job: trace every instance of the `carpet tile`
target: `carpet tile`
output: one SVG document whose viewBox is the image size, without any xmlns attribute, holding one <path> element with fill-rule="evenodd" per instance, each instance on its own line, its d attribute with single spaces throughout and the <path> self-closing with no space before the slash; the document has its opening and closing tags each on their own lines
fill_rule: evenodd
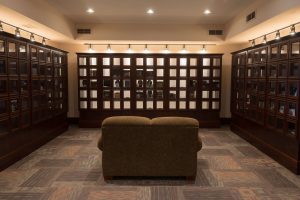
<svg viewBox="0 0 300 200">
<path fill-rule="evenodd" d="M 0 172 L 0 200 L 129 200 L 239 200 L 300 200 L 300 176 L 295 175 L 244 140 L 230 131 L 229 127 L 223 127 L 219 129 L 199 129 L 199 134 L 203 141 L 203 149 L 197 154 L 197 175 L 195 181 L 187 180 L 181 177 L 163 177 L 159 178 L 131 177 L 117 177 L 108 181 L 104 180 L 102 173 L 102 152 L 97 149 L 97 141 L 101 133 L 101 129 L 84 129 L 72 126 L 64 133 L 8 168 Z"/>
</svg>

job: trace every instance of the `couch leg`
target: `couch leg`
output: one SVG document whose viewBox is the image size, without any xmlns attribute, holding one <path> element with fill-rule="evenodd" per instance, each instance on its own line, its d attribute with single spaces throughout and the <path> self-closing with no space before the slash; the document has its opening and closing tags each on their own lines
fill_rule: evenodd
<svg viewBox="0 0 300 200">
<path fill-rule="evenodd" d="M 104 180 L 107 180 L 108 181 L 113 179 L 113 176 L 104 176 Z"/>
<path fill-rule="evenodd" d="M 186 176 L 186 180 L 191 181 L 195 181 L 196 177 L 197 176 Z"/>
</svg>

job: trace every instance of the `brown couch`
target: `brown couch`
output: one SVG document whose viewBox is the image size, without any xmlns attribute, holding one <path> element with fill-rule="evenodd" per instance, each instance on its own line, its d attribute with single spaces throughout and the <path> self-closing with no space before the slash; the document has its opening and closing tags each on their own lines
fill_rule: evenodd
<svg viewBox="0 0 300 200">
<path fill-rule="evenodd" d="M 202 145 L 201 139 L 198 136 L 198 129 L 199 125 L 197 120 L 191 118 L 175 117 L 164 117 L 149 119 L 144 117 L 128 116 L 118 116 L 105 119 L 102 124 L 102 136 L 99 141 L 98 145 L 99 149 L 103 151 L 102 158 L 103 176 L 108 179 L 117 176 L 185 176 L 191 178 L 196 177 L 197 161 L 197 152 L 201 149 Z"/>
</svg>

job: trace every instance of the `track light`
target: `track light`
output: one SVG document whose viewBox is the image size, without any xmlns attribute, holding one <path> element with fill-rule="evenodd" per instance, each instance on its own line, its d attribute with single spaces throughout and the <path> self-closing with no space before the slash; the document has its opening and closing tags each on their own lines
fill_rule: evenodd
<svg viewBox="0 0 300 200">
<path fill-rule="evenodd" d="M 46 41 L 45 37 L 43 37 L 42 44 L 45 45 L 46 45 Z"/>
<path fill-rule="evenodd" d="M 206 46 L 204 44 L 202 47 L 201 53 L 206 53 Z"/>
<path fill-rule="evenodd" d="M 85 43 L 83 44 L 89 46 L 87 47 L 89 51 L 95 51 L 91 48 L 93 47 L 96 46 L 107 46 L 106 53 L 113 53 L 115 52 L 111 49 L 111 44 L 107 44 L 99 43 L 101 44 L 93 43 L 95 44 L 89 43 Z M 144 50 L 141 52 L 146 53 L 150 53 L 152 52 L 148 49 L 148 45 L 154 46 L 155 45 L 160 46 L 163 44 L 152 44 L 154 43 L 148 44 L 138 44 L 136 43 L 133 45 L 138 46 L 144 46 Z M 206 53 L 206 47 L 215 45 L 217 44 L 187 44 L 189 45 L 193 45 L 202 47 L 202 48 L 199 53 Z M 169 49 L 169 46 L 176 46 L 181 45 L 181 44 L 165 44 L 165 48 L 162 51 L 162 53 L 171 53 Z M 182 43 L 182 49 L 178 52 L 181 53 L 186 53 L 190 52 L 186 49 L 186 44 L 183 44 Z M 128 44 L 128 48 L 126 51 L 126 53 L 134 53 L 135 51 L 131 48 L 131 44 Z M 114 43 L 113 45 L 127 46 L 127 44 L 118 44 Z"/>
<path fill-rule="evenodd" d="M 3 26 L 1 20 L 0 23 L 0 32 L 3 32 Z"/>
<path fill-rule="evenodd" d="M 183 44 L 183 49 L 182 47 L 181 53 L 184 53 L 182 54 L 187 53 L 186 46 L 187 45 Z"/>
<path fill-rule="evenodd" d="M 253 38 L 251 45 L 253 48 L 255 45 L 255 40 Z"/>
<path fill-rule="evenodd" d="M 93 51 L 92 44 L 89 44 L 88 51 L 91 52 Z"/>
<path fill-rule="evenodd" d="M 292 36 L 296 34 L 295 27 L 295 25 L 293 25 L 291 26 L 290 35 L 292 35 Z"/>
<path fill-rule="evenodd" d="M 149 45 L 145 44 L 145 47 L 143 52 L 145 53 L 149 53 L 148 46 Z"/>
<path fill-rule="evenodd" d="M 28 31 L 13 25 L 5 22 L 4 21 L 0 21 L 0 32 L 3 32 L 4 31 L 3 24 L 4 24 L 15 29 L 15 37 L 21 37 L 21 31 L 24 32 L 28 33 L 30 36 L 29 35 L 29 39 L 31 42 L 35 42 L 36 40 L 35 41 L 35 36 L 42 38 L 42 42 L 40 42 L 44 45 L 46 45 L 46 39 L 48 39 L 42 36 Z"/>
<path fill-rule="evenodd" d="M 276 33 L 275 39 L 278 40 L 280 39 L 280 33 L 278 29 Z"/>
<path fill-rule="evenodd" d="M 15 35 L 16 37 L 20 37 L 21 36 L 20 31 L 21 30 L 17 27 L 16 26 Z"/>
<path fill-rule="evenodd" d="M 131 44 L 128 44 L 128 48 L 127 53 L 133 53 L 133 50 L 131 48 Z"/>
<path fill-rule="evenodd" d="M 261 43 L 266 44 L 267 43 L 267 39 L 266 35 L 264 35 L 263 40 L 263 42 Z"/>
<path fill-rule="evenodd" d="M 256 38 L 249 40 L 250 44 L 252 41 L 252 47 L 253 45 L 253 40 L 259 39 L 262 38 L 261 42 L 262 44 L 266 44 L 268 43 L 267 38 L 267 36 L 272 35 L 276 34 L 275 35 L 274 41 L 275 40 L 279 40 L 281 39 L 281 35 L 280 31 L 288 29 L 290 37 L 291 36 L 293 36 L 297 34 L 296 30 L 296 26 L 299 25 L 300 25 L 300 22 L 296 22 L 298 23 L 295 23 L 285 27 L 283 27 L 274 31 L 268 33 L 260 36 Z M 286 33 L 286 31 L 283 32 Z"/>
<path fill-rule="evenodd" d="M 113 52 L 111 48 L 111 45 L 109 44 L 108 43 L 106 53 L 112 53 Z"/>
<path fill-rule="evenodd" d="M 168 44 L 166 44 L 165 46 L 165 50 L 164 48 L 163 53 L 167 54 L 170 53 L 169 49 L 168 48 Z"/>
<path fill-rule="evenodd" d="M 32 32 L 30 36 L 30 41 L 33 42 L 35 42 L 34 34 Z"/>
</svg>

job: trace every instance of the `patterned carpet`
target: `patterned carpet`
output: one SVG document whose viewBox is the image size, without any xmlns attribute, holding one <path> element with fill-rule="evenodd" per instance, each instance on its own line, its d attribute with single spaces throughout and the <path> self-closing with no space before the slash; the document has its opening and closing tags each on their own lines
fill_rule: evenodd
<svg viewBox="0 0 300 200">
<path fill-rule="evenodd" d="M 227 126 L 220 129 L 200 129 L 199 133 L 204 143 L 204 147 L 198 154 L 198 169 L 196 181 L 188 181 L 184 179 L 157 179 L 118 179 L 105 182 L 101 172 L 101 152 L 95 147 L 100 133 L 99 129 L 81 129 L 71 126 L 69 130 L 31 154 L 0 173 L 0 199 L 27 200 L 67 200 L 71 199 L 104 200 L 129 200 L 133 199 L 140 200 L 197 200 L 201 199 L 208 200 L 213 199 L 220 200 L 243 199 L 249 200 L 260 199 L 283 199 L 287 200 L 300 199 L 300 176 L 296 176 L 274 161 L 231 132 Z"/>
</svg>

